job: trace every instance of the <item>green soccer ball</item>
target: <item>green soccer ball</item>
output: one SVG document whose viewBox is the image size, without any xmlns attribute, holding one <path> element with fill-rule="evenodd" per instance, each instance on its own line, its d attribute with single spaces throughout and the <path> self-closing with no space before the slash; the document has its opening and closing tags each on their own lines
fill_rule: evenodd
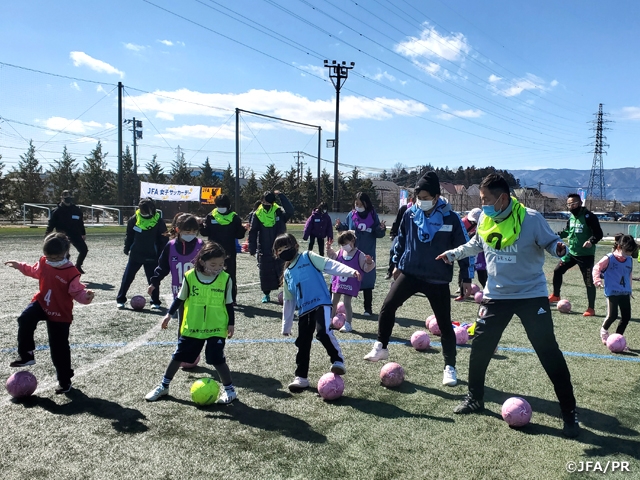
<svg viewBox="0 0 640 480">
<path fill-rule="evenodd" d="M 220 388 L 218 383 L 213 378 L 203 378 L 195 381 L 192 385 L 190 390 L 192 399 L 196 404 L 204 406 L 210 405 L 215 403 L 218 397 Z"/>
</svg>

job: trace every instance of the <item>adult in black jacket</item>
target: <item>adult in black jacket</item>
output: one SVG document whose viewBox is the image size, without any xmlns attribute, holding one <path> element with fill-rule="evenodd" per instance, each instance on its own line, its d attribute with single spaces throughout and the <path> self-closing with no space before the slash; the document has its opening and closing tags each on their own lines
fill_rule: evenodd
<svg viewBox="0 0 640 480">
<path fill-rule="evenodd" d="M 148 281 L 147 285 L 151 285 L 151 279 L 154 274 L 154 270 L 158 263 L 158 259 L 169 238 L 164 235 L 167 230 L 165 223 L 160 217 L 160 213 L 156 211 L 155 202 L 150 198 L 145 198 L 140 200 L 138 209 L 128 222 L 124 246 L 124 254 L 130 256 L 124 272 L 121 285 L 117 297 L 117 308 L 123 308 L 127 300 L 127 292 L 139 269 L 143 266 Z M 160 309 L 159 289 L 154 289 L 151 295 L 151 308 Z"/>
<path fill-rule="evenodd" d="M 397 241 L 397 237 L 401 222 L 403 217 L 406 210 L 412 206 L 413 195 L 409 194 L 407 199 L 408 203 L 406 205 L 402 205 L 399 209 L 395 220 L 392 225 L 389 235 L 392 242 L 391 244 L 388 270 L 385 279 L 390 279 L 396 266 L 393 260 L 394 252 L 394 248 Z"/>
<path fill-rule="evenodd" d="M 216 207 L 206 217 L 200 228 L 200 234 L 209 240 L 217 243 L 223 247 L 227 256 L 225 260 L 225 269 L 232 280 L 232 294 L 233 302 L 236 303 L 237 296 L 236 265 L 237 258 L 236 239 L 241 239 L 245 237 L 246 230 L 242 223 L 241 219 L 231 208 L 230 200 L 228 196 L 223 194 L 216 197 L 215 202 Z"/>
<path fill-rule="evenodd" d="M 73 198 L 71 194 L 68 190 L 64 190 L 61 195 L 61 201 L 58 206 L 52 211 L 45 234 L 45 236 L 49 235 L 54 229 L 58 232 L 66 234 L 72 244 L 78 252 L 78 257 L 75 266 L 81 274 L 84 274 L 82 266 L 88 252 L 88 248 L 85 241 L 86 233 L 81 209 L 73 203 Z"/>
<path fill-rule="evenodd" d="M 283 261 L 273 254 L 273 244 L 277 236 L 286 232 L 286 222 L 294 214 L 294 207 L 284 194 L 277 192 L 266 192 L 263 196 L 261 205 L 256 209 L 252 218 L 249 234 L 249 251 L 252 256 L 258 254 L 258 264 L 261 288 L 263 293 L 262 304 L 270 301 L 269 293 L 279 288 L 284 265 Z"/>
</svg>

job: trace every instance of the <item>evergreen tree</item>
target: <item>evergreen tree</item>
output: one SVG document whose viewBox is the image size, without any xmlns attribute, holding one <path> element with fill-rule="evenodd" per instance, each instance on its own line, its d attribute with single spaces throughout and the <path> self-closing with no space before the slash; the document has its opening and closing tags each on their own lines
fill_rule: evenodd
<svg viewBox="0 0 640 480">
<path fill-rule="evenodd" d="M 154 154 L 151 161 L 144 166 L 148 170 L 147 181 L 151 183 L 159 183 L 161 184 L 165 182 L 165 176 L 163 167 L 160 166 L 157 160 L 157 154 Z"/>
<path fill-rule="evenodd" d="M 106 161 L 107 153 L 103 153 L 100 140 L 87 158 L 86 156 L 82 169 L 81 184 L 84 202 L 89 205 L 96 204 L 107 204 L 112 201 L 113 185 L 113 173 L 108 170 Z"/>
<path fill-rule="evenodd" d="M 5 166 L 3 162 L 0 161 L 0 214 L 5 214 L 7 211 L 6 205 L 7 205 L 8 196 L 6 190 L 6 177 L 2 176 L 5 175 L 3 171 Z M 2 159 L 2 155 L 0 153 L 0 160 Z"/>
<path fill-rule="evenodd" d="M 320 180 L 321 186 L 321 198 L 325 200 L 329 206 L 330 210 L 333 211 L 333 183 L 329 173 L 328 173 L 326 169 L 323 169 Z"/>
<path fill-rule="evenodd" d="M 291 166 L 290 170 L 286 174 L 282 183 L 282 188 L 294 207 L 294 218 L 300 218 L 305 216 L 305 209 L 302 200 L 298 183 L 298 171 L 295 166 Z"/>
<path fill-rule="evenodd" d="M 41 176 L 43 169 L 35 155 L 35 147 L 31 139 L 26 155 L 20 155 L 20 160 L 17 167 L 12 170 L 11 175 L 12 179 L 11 188 L 11 198 L 15 202 L 17 209 L 21 208 L 22 204 L 27 203 L 43 203 L 46 199 L 46 183 Z M 34 217 L 35 211 L 29 207 L 28 211 L 32 223 Z"/>
<path fill-rule="evenodd" d="M 385 168 L 380 176 L 380 180 L 385 181 L 391 180 Z"/>
<path fill-rule="evenodd" d="M 219 179 L 214 173 L 214 171 L 210 164 L 208 156 L 204 163 L 201 167 L 201 172 L 197 180 L 200 186 L 209 187 L 218 187 L 220 183 Z"/>
<path fill-rule="evenodd" d="M 363 181 L 360 177 L 360 172 L 356 166 L 352 171 L 351 174 L 345 183 L 345 197 L 348 198 L 354 199 L 356 194 L 361 191 Z"/>
<path fill-rule="evenodd" d="M 267 165 L 267 170 L 264 175 L 260 178 L 261 186 L 263 191 L 271 191 L 280 189 L 282 184 L 282 177 L 281 172 L 277 170 L 274 164 Z"/>
<path fill-rule="evenodd" d="M 235 202 L 235 175 L 229 163 L 228 167 L 224 170 L 221 184 L 222 194 L 228 195 L 232 204 L 236 203 Z M 234 205 L 234 208 L 239 208 L 239 205 Z"/>
<path fill-rule="evenodd" d="M 172 164 L 170 173 L 171 183 L 179 185 L 191 185 L 193 182 L 190 169 L 189 169 L 185 159 L 184 153 L 181 153 L 180 157 L 176 158 L 176 159 Z"/>
<path fill-rule="evenodd" d="M 76 203 L 81 203 L 81 195 L 79 177 L 79 169 L 75 159 L 69 153 L 66 146 L 63 149 L 62 157 L 58 160 L 54 160 L 54 164 L 48 172 L 49 180 L 51 187 L 50 201 L 53 203 L 58 203 L 62 191 L 69 190 L 75 198 Z"/>
<path fill-rule="evenodd" d="M 237 207 L 237 212 L 242 216 L 244 216 L 250 212 L 253 208 L 254 203 L 261 198 L 262 192 L 261 192 L 254 172 L 251 172 L 247 182 L 241 190 L 241 205 Z"/>
<path fill-rule="evenodd" d="M 306 215 L 310 215 L 313 209 L 323 200 L 330 204 L 330 202 L 325 199 L 317 200 L 317 184 L 315 178 L 314 178 L 310 168 L 308 168 L 303 181 L 300 187 L 301 199 L 301 207 Z"/>
<path fill-rule="evenodd" d="M 122 160 L 123 191 L 123 201 L 124 205 L 137 205 L 138 203 L 140 192 L 140 181 L 138 175 L 135 174 L 133 168 L 133 160 L 131 152 L 128 145 L 127 145 L 123 153 Z"/>
</svg>

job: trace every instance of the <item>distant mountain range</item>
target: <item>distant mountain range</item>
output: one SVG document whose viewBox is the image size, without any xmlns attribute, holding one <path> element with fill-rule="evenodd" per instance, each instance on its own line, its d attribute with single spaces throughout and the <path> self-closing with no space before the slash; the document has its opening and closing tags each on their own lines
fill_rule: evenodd
<svg viewBox="0 0 640 480">
<path fill-rule="evenodd" d="M 525 170 L 509 170 L 510 173 L 519 180 L 521 186 L 526 187 L 540 188 L 543 193 L 552 193 L 556 195 L 563 196 L 580 188 L 588 189 L 591 170 L 555 169 Z M 640 168 L 621 168 L 603 170 L 607 200 L 612 200 L 640 202 Z"/>
</svg>

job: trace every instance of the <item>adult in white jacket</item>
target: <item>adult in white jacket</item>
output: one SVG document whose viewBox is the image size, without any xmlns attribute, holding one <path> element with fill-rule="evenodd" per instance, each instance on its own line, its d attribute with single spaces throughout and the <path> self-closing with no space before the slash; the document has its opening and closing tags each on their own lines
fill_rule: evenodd
<svg viewBox="0 0 640 480">
<path fill-rule="evenodd" d="M 518 316 L 537 355 L 553 385 L 560 404 L 564 425 L 562 430 L 565 436 L 574 437 L 579 433 L 575 401 L 569 370 L 555 337 L 544 270 L 545 252 L 557 257 L 564 255 L 567 249 L 559 237 L 553 233 L 547 223 L 537 211 L 525 207 L 509 195 L 509 187 L 505 179 L 496 173 L 484 178 L 480 186 L 480 196 L 483 207 L 483 213 L 479 221 L 476 236 L 464 245 L 445 252 L 437 257 L 448 263 L 484 252 L 487 264 L 488 280 L 484 290 L 484 299 L 480 307 L 470 357 L 468 392 L 462 403 L 455 408 L 454 413 L 465 414 L 480 411 L 484 408 L 483 398 L 486 370 L 503 332 L 514 315 Z"/>
</svg>

